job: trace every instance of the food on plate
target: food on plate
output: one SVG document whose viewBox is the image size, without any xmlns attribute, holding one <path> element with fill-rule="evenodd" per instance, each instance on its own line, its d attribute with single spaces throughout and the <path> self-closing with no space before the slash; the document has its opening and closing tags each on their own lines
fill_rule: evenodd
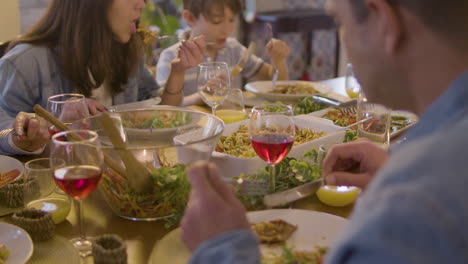
<svg viewBox="0 0 468 264">
<path fill-rule="evenodd" d="M 410 118 L 402 116 L 391 116 L 391 122 L 390 133 L 396 132 L 397 131 L 411 124 L 412 122 L 412 120 Z"/>
<path fill-rule="evenodd" d="M 271 93 L 284 94 L 317 94 L 320 92 L 311 85 L 309 84 L 299 83 L 295 83 L 293 84 L 276 85 L 271 91 Z"/>
<path fill-rule="evenodd" d="M 275 171 L 276 183 L 274 192 L 281 192 L 304 184 L 319 179 L 321 176 L 321 170 L 320 166 L 316 165 L 318 156 L 318 152 L 314 149 L 311 149 L 303 154 L 302 159 L 299 159 L 288 157 L 275 166 Z M 237 195 L 248 211 L 249 210 L 261 210 L 266 208 L 263 202 L 263 196 L 244 196 L 240 190 L 237 190 Z M 251 175 L 246 175 L 242 174 L 234 179 L 264 180 L 268 180 L 270 176 L 271 166 L 266 166 L 266 167 Z"/>
<path fill-rule="evenodd" d="M 319 264 L 323 263 L 323 259 L 328 249 L 327 247 L 318 247 L 318 246 L 311 250 L 295 250 L 294 248 L 284 245 L 282 249 L 281 253 L 274 252 L 272 251 L 267 254 L 262 255 L 261 263 L 264 264 Z"/>
<path fill-rule="evenodd" d="M 294 108 L 294 114 L 296 115 L 307 114 L 324 109 L 328 106 L 315 102 L 312 97 L 304 97 Z"/>
<path fill-rule="evenodd" d="M 110 169 L 105 170 L 102 176 L 102 180 L 99 186 L 110 206 L 120 215 L 128 217 L 143 218 L 155 218 L 173 216 L 166 219 L 168 227 L 178 223 L 188 201 L 188 196 L 190 189 L 190 184 L 186 174 L 186 166 L 179 164 L 171 167 L 162 167 L 158 169 L 150 168 L 151 172 L 152 190 L 148 193 L 139 193 L 132 189 L 126 178 L 114 171 Z"/>
<path fill-rule="evenodd" d="M 326 185 L 321 187 L 316 193 L 317 196 L 320 201 L 330 206 L 341 207 L 351 204 L 355 201 L 360 192 L 360 188 L 352 186 L 338 186 Z"/>
<path fill-rule="evenodd" d="M 356 123 L 356 114 L 344 111 L 341 111 L 337 109 L 334 109 L 329 111 L 322 116 L 322 118 L 328 119 L 333 121 L 335 125 L 342 126 L 344 127 Z"/>
<path fill-rule="evenodd" d="M 6 260 L 10 254 L 9 250 L 7 249 L 6 245 L 0 243 L 0 264 L 6 263 L 5 262 Z"/>
<path fill-rule="evenodd" d="M 173 128 L 181 126 L 188 124 L 191 120 L 191 116 L 189 112 L 160 111 L 155 115 L 149 116 L 141 114 L 141 115 L 136 114 L 132 113 L 122 113 L 123 120 L 125 120 L 122 125 L 126 128 L 148 129 L 146 128 L 156 129 Z M 133 116 L 127 116 L 131 114 Z"/>
<path fill-rule="evenodd" d="M 278 243 L 282 243 L 291 237 L 293 233 L 297 230 L 297 226 L 289 223 L 281 219 L 280 219 L 270 221 L 251 224 L 251 227 L 254 233 L 258 238 L 261 243 L 271 244 Z"/>
<path fill-rule="evenodd" d="M 250 136 L 248 132 L 248 127 L 245 125 L 241 125 L 237 131 L 232 134 L 228 136 L 221 136 L 216 146 L 215 151 L 241 158 L 251 158 L 256 157 L 256 153 L 251 145 Z M 309 128 L 298 129 L 297 127 L 294 145 L 299 145 L 316 139 L 326 135 L 326 132 L 319 132 Z"/>
<path fill-rule="evenodd" d="M 19 176 L 21 172 L 17 169 L 14 169 L 7 172 L 0 174 L 0 186 L 6 185 L 14 180 Z"/>
</svg>

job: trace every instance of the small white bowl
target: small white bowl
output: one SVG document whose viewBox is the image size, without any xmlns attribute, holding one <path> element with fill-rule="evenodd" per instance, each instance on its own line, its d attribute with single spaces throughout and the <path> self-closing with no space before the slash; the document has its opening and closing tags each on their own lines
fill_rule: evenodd
<svg viewBox="0 0 468 264">
<path fill-rule="evenodd" d="M 24 165 L 18 160 L 14 158 L 8 156 L 2 155 L 0 155 L 0 173 L 5 173 L 15 169 L 18 169 L 20 172 L 20 174 L 12 181 L 10 183 L 19 179 L 23 176 L 24 172 Z"/>
</svg>

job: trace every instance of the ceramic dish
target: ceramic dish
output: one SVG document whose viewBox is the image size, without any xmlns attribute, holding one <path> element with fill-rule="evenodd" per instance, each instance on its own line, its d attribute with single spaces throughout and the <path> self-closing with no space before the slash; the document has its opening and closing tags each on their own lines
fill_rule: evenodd
<svg viewBox="0 0 468 264">
<path fill-rule="evenodd" d="M 32 255 L 33 251 L 33 243 L 28 233 L 19 227 L 6 223 L 0 222 L 0 244 L 5 244 L 8 251 L 9 249 L 10 255 L 6 260 L 5 264 L 24 264 L 29 260 Z"/>
<path fill-rule="evenodd" d="M 319 212 L 305 210 L 289 209 L 276 209 L 263 211 L 249 212 L 247 215 L 249 222 L 254 223 L 279 219 L 284 220 L 298 227 L 296 231 L 286 242 L 289 246 L 293 246 L 297 250 L 311 250 L 318 246 L 327 247 L 332 246 L 336 237 L 346 225 L 348 221 L 345 219 L 337 216 Z M 181 230 L 177 228 L 161 239 L 156 245 L 151 255 L 149 263 L 163 263 L 180 264 L 187 263 L 191 255 L 190 251 L 183 243 L 180 238 Z M 279 251 L 281 247 L 267 247 L 263 245 L 261 247 L 262 254 L 267 254 L 273 251 Z"/>
<path fill-rule="evenodd" d="M 245 85 L 245 89 L 253 93 L 270 101 L 274 102 L 278 101 L 285 102 L 292 102 L 297 101 L 307 96 L 314 94 L 327 94 L 331 92 L 331 88 L 322 84 L 318 82 L 300 81 L 278 81 L 276 85 L 291 85 L 298 84 L 312 86 L 319 93 L 295 94 L 290 94 L 272 93 L 272 81 L 256 81 L 256 82 L 252 82 Z"/>
</svg>

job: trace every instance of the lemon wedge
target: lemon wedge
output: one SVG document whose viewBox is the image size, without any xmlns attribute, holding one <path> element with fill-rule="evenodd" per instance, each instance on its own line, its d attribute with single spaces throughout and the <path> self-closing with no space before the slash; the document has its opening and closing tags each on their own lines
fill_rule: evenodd
<svg viewBox="0 0 468 264">
<path fill-rule="evenodd" d="M 60 223 L 65 220 L 69 213 L 71 208 L 71 202 L 66 198 L 58 198 L 46 198 L 38 200 L 31 202 L 26 206 L 29 208 L 33 208 L 47 212 L 51 213 L 52 220 L 56 224 Z"/>
<path fill-rule="evenodd" d="M 351 186 L 338 186 L 326 185 L 321 187 L 320 187 L 316 194 L 319 200 L 323 203 L 330 206 L 341 207 L 348 205 L 354 202 L 360 192 L 360 188 Z"/>
</svg>

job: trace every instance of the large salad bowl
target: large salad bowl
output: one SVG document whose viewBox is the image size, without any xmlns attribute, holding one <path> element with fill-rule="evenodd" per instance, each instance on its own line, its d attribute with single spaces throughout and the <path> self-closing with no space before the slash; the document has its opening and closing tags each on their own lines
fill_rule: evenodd
<svg viewBox="0 0 468 264">
<path fill-rule="evenodd" d="M 150 171 L 149 176 L 142 174 L 139 180 L 146 183 L 147 188 L 138 190 L 129 179 L 125 169 L 125 165 L 119 154 L 120 149 L 115 147 L 103 129 L 101 123 L 101 115 L 82 120 L 73 126 L 97 131 L 100 137 L 106 162 L 99 188 L 108 204 L 116 214 L 126 219 L 151 221 L 180 215 L 185 207 L 187 202 L 190 185 L 186 175 L 186 166 L 198 160 L 209 160 L 218 139 L 224 129 L 223 121 L 214 116 L 200 112 L 174 107 L 160 107 L 109 113 L 121 137 L 128 145 L 127 150 Z M 120 173 L 115 168 L 115 163 L 121 168 Z"/>
</svg>

